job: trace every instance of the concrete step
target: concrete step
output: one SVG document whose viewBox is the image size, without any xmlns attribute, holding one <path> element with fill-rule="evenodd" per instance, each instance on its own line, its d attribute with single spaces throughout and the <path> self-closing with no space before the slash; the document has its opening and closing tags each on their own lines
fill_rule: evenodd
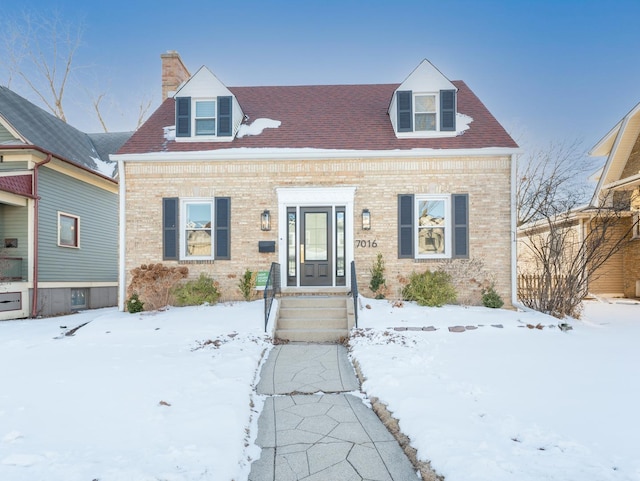
<svg viewBox="0 0 640 481">
<path fill-rule="evenodd" d="M 280 317 L 278 320 L 277 329 L 294 329 L 313 330 L 336 329 L 347 329 L 348 322 L 345 314 L 345 316 L 341 318 L 324 318 L 320 319 L 298 318 L 284 318 Z"/>
<path fill-rule="evenodd" d="M 338 342 L 347 337 L 349 333 L 347 329 L 317 329 L 312 330 L 302 329 L 279 329 L 275 332 L 278 339 L 287 340 L 293 342 Z"/>
<path fill-rule="evenodd" d="M 284 296 L 280 299 L 280 303 L 275 336 L 280 339 L 296 342 L 337 342 L 348 335 L 348 300 L 344 295 L 320 296 Z"/>
<path fill-rule="evenodd" d="M 297 308 L 282 307 L 281 305 L 279 315 L 280 319 L 294 318 L 295 319 L 347 319 L 347 310 L 346 306 L 325 308 L 320 307 L 304 308 Z"/>
<path fill-rule="evenodd" d="M 280 298 L 280 308 L 337 308 L 346 306 L 346 298 L 343 296 L 284 296 Z"/>
</svg>

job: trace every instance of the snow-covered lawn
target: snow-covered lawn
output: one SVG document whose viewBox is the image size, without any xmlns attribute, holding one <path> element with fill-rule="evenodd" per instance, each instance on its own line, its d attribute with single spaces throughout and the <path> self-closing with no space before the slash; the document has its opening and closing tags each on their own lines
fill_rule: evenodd
<svg viewBox="0 0 640 481">
<path fill-rule="evenodd" d="M 89 311 L 74 315 L 40 320 L 0 322 L 0 481 L 133 481 L 246 480 L 250 467 L 246 457 L 260 455 L 246 429 L 255 437 L 257 416 L 262 400 L 251 393 L 263 351 L 270 348 L 263 332 L 263 303 L 259 301 L 225 306 L 170 309 L 165 312 L 130 314 L 111 309 Z M 92 321 L 78 330 L 74 336 L 58 338 L 60 333 L 88 321 Z"/>
<path fill-rule="evenodd" d="M 51 319 L 0 322 L 0 480 L 5 481 L 135 481 L 245 480 L 250 460 L 260 452 L 253 443 L 263 399 L 251 392 L 263 357 L 271 347 L 263 332 L 262 301 L 181 309 L 132 315 L 107 308 Z M 583 321 L 570 323 L 574 329 L 564 333 L 556 327 L 558 320 L 539 314 L 465 307 L 420 308 L 410 303 L 394 308 L 389 302 L 362 299 L 360 330 L 351 342 L 352 352 L 367 379 L 363 388 L 386 403 L 420 454 L 450 481 L 491 480 L 640 480 L 640 389 L 637 372 L 640 362 L 640 305 L 588 303 Z M 391 330 L 387 327 L 436 327 L 435 331 Z M 452 325 L 483 326 L 462 332 L 449 332 Z M 86 322 L 72 337 L 60 334 Z M 545 326 L 530 329 L 525 324 Z"/>
<path fill-rule="evenodd" d="M 440 309 L 425 309 L 407 303 L 401 308 L 394 308 L 386 301 L 367 300 L 372 309 L 361 311 L 360 328 L 373 328 L 352 340 L 352 356 L 358 361 L 367 380 L 362 387 L 369 395 L 380 398 L 400 421 L 401 430 L 409 436 L 421 459 L 430 460 L 434 469 L 451 481 L 550 480 L 640 480 L 640 321 L 640 305 L 586 303 L 582 322 L 570 322 L 572 330 L 564 332 L 557 328 L 558 320 L 541 314 L 446 306 Z M 435 326 L 437 331 L 394 331 L 384 327 Z M 450 333 L 448 325 L 481 326 L 474 330 Z M 527 328 L 527 324 L 544 328 Z"/>
</svg>

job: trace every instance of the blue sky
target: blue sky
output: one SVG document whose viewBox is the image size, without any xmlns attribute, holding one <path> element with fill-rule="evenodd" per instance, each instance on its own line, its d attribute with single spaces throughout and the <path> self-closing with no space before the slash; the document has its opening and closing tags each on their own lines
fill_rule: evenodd
<svg viewBox="0 0 640 481">
<path fill-rule="evenodd" d="M 636 27 L 640 12 L 640 1 L 509 0 L 285 1 L 184 0 L 180 2 L 119 0 L 89 2 L 66 0 L 22 0 L 20 7 L 28 11 L 57 9 L 67 21 L 84 23 L 83 43 L 75 60 L 85 76 L 90 71 L 95 88 L 107 91 L 107 123 L 112 131 L 134 128 L 137 108 L 143 98 L 152 100 L 152 110 L 160 104 L 160 53 L 176 49 L 192 74 L 203 64 L 210 68 L 226 86 L 380 83 L 399 83 L 426 57 L 451 80 L 464 80 L 519 143 L 526 148 L 543 146 L 552 141 L 582 140 L 586 150 L 600 140 L 640 99 L 640 28 Z M 69 91 L 69 122 L 84 131 L 100 131 L 100 127 L 85 101 L 86 97 Z"/>
</svg>

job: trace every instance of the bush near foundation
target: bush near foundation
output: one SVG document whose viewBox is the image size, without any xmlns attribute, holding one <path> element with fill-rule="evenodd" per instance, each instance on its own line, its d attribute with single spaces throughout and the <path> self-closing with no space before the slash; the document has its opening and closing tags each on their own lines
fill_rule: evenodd
<svg viewBox="0 0 640 481">
<path fill-rule="evenodd" d="M 428 270 L 423 273 L 418 273 L 414 272 L 408 277 L 408 282 L 402 290 L 403 299 L 407 301 L 415 301 L 421 306 L 440 307 L 446 304 L 451 304 L 456 302 L 456 291 L 452 284 L 451 277 L 449 274 L 441 270 L 437 270 L 433 272 Z"/>
<path fill-rule="evenodd" d="M 201 305 L 206 303 L 210 305 L 215 305 L 218 301 L 221 294 L 219 290 L 219 283 L 215 281 L 210 277 L 202 272 L 197 280 L 191 280 L 179 285 L 175 286 L 172 293 L 177 306 L 182 306 Z"/>
<path fill-rule="evenodd" d="M 245 301 L 250 301 L 254 295 L 254 291 L 256 283 L 257 272 L 253 272 L 248 269 L 246 269 L 243 275 L 240 279 L 238 283 L 238 288 L 240 291 L 242 296 Z"/>
<path fill-rule="evenodd" d="M 188 276 L 188 268 L 184 267 L 168 267 L 160 263 L 144 265 L 136 268 L 131 271 L 132 279 L 127 291 L 127 296 L 130 300 L 134 294 L 138 296 L 140 302 L 142 302 L 146 310 L 156 310 L 169 305 L 172 290 L 177 283 Z"/>
</svg>

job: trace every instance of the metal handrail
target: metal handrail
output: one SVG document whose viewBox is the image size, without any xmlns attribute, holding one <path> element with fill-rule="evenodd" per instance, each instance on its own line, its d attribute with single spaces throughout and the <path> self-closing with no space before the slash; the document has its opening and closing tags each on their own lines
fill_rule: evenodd
<svg viewBox="0 0 640 481">
<path fill-rule="evenodd" d="M 266 331 L 271 309 L 276 294 L 280 293 L 280 264 L 273 262 L 271 266 L 264 290 L 265 310 L 265 333 Z"/>
<path fill-rule="evenodd" d="M 353 298 L 354 305 L 354 309 L 355 327 L 358 328 L 358 288 L 356 274 L 355 261 L 351 261 L 351 294 Z"/>
</svg>

